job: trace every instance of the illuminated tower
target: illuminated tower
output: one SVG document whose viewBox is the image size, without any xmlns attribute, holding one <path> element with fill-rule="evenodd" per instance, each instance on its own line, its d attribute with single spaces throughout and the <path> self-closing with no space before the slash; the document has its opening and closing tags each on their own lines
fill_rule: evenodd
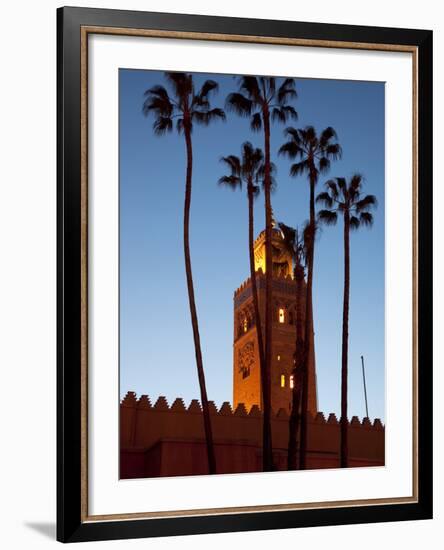
<svg viewBox="0 0 444 550">
<path fill-rule="evenodd" d="M 272 232 L 273 260 L 272 298 L 273 310 L 271 383 L 271 404 L 275 413 L 283 407 L 288 413 L 291 409 L 291 392 L 293 381 L 292 373 L 296 341 L 296 282 L 293 277 L 293 262 L 291 256 L 283 245 L 283 237 L 280 229 L 274 227 Z M 260 368 L 251 281 L 249 277 L 234 293 L 234 350 L 233 373 L 233 404 L 235 408 L 240 403 L 244 403 L 248 411 L 254 404 L 262 408 Z M 254 252 L 260 314 L 263 334 L 265 339 L 265 231 L 262 231 L 254 243 Z M 308 409 L 314 415 L 317 411 L 317 401 L 314 344 L 309 354 L 308 371 Z M 305 326 L 304 316 L 305 312 L 305 281 L 303 287 L 304 292 L 301 298 L 302 326 Z"/>
</svg>

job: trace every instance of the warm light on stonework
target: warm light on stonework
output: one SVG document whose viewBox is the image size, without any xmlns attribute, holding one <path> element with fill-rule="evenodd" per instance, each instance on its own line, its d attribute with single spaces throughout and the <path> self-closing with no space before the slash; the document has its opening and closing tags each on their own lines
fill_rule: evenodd
<svg viewBox="0 0 444 550">
<path fill-rule="evenodd" d="M 270 372 L 272 387 L 271 398 L 273 410 L 277 411 L 282 408 L 289 412 L 289 395 L 300 385 L 295 373 L 293 391 L 290 387 L 290 377 L 295 367 L 293 363 L 296 338 L 296 314 L 297 282 L 290 276 L 283 277 L 283 271 L 290 273 L 293 267 L 292 259 L 287 253 L 282 238 L 282 234 L 275 229 L 272 236 L 274 247 L 273 251 L 274 272 L 272 290 L 272 320 L 272 342 Z M 233 406 L 237 407 L 242 402 L 249 411 L 254 404 L 262 411 L 262 394 L 260 370 L 261 354 L 257 341 L 259 327 L 262 331 L 263 346 L 265 342 L 265 317 L 263 310 L 259 322 L 255 315 L 254 300 L 251 277 L 247 277 L 234 292 L 234 325 Z M 254 244 L 255 267 L 257 278 L 257 287 L 260 309 L 265 305 L 265 232 L 261 232 Z M 308 384 L 307 406 L 312 416 L 317 413 L 314 350 L 311 346 L 307 366 L 310 373 Z M 255 343 L 254 351 L 247 355 L 240 354 L 246 344 L 251 342 Z M 304 326 L 305 308 L 300 306 L 300 328 Z M 278 255 L 274 255 L 277 250 L 281 251 Z M 288 262 L 288 269 L 284 268 Z"/>
</svg>

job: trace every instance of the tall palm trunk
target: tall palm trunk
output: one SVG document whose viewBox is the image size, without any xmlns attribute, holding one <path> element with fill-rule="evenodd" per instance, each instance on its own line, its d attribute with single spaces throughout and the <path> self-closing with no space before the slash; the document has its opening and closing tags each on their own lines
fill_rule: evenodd
<svg viewBox="0 0 444 550">
<path fill-rule="evenodd" d="M 260 313 L 257 286 L 254 256 L 254 210 L 253 205 L 254 201 L 253 190 L 253 185 L 252 181 L 248 181 L 248 202 L 249 224 L 249 250 L 250 272 L 252 287 L 254 311 L 255 315 L 259 358 L 261 379 L 263 388 L 266 382 L 265 375 L 265 362 L 263 340 L 261 317 Z"/>
<path fill-rule="evenodd" d="M 349 245 L 350 223 L 350 216 L 347 208 L 344 212 L 344 285 L 343 308 L 342 345 L 341 391 L 341 420 L 340 424 L 341 440 L 341 450 L 340 465 L 342 469 L 348 466 L 348 421 L 347 417 L 348 405 L 348 335 L 349 313 L 350 274 L 350 250 Z"/>
<path fill-rule="evenodd" d="M 209 473 L 212 474 L 216 473 L 216 464 L 209 407 L 208 402 L 202 356 L 196 306 L 195 301 L 190 252 L 189 239 L 189 224 L 192 186 L 192 169 L 193 159 L 191 133 L 189 123 L 185 122 L 184 127 L 184 131 L 186 144 L 187 158 L 186 183 L 184 209 L 184 249 L 186 276 L 190 310 L 194 341 L 195 353 L 201 397 L 207 452 Z"/>
<path fill-rule="evenodd" d="M 316 177 L 312 169 L 310 176 L 310 201 L 309 240 L 307 259 L 307 280 L 306 291 L 305 314 L 305 330 L 304 339 L 305 339 L 302 381 L 301 430 L 300 457 L 300 469 L 306 469 L 307 465 L 308 405 L 308 398 L 309 376 L 308 367 L 310 355 L 310 351 L 312 347 L 312 328 L 311 324 L 312 314 L 312 295 L 314 256 L 315 226 L 315 189 Z"/>
<path fill-rule="evenodd" d="M 295 362 L 293 373 L 292 406 L 289 424 L 289 437 L 287 463 L 288 470 L 292 470 L 297 469 L 297 436 L 299 428 L 300 420 L 301 390 L 301 385 L 299 377 L 303 368 L 304 348 L 304 343 L 302 329 L 302 320 L 301 301 L 304 275 L 302 267 L 298 262 L 294 270 L 296 282 L 296 339 Z"/>
<path fill-rule="evenodd" d="M 271 426 L 271 383 L 270 376 L 272 357 L 272 279 L 273 275 L 272 270 L 272 222 L 271 199 L 271 172 L 270 149 L 270 117 L 267 105 L 265 105 L 263 111 L 265 148 L 265 161 L 264 165 L 265 169 L 264 179 L 265 207 L 265 220 L 266 224 L 265 239 L 265 253 L 266 257 L 265 276 L 265 370 L 263 378 L 263 448 L 263 471 L 273 471 L 272 441 Z"/>
</svg>

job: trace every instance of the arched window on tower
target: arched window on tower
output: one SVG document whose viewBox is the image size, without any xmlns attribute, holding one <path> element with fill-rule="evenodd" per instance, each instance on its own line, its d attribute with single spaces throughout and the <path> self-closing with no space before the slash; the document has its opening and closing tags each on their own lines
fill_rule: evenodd
<svg viewBox="0 0 444 550">
<path fill-rule="evenodd" d="M 279 308 L 278 313 L 278 319 L 279 323 L 285 323 L 285 309 L 283 308 Z"/>
<path fill-rule="evenodd" d="M 286 379 L 285 374 L 281 374 L 280 379 L 280 384 L 281 388 L 284 388 L 286 384 Z"/>
</svg>

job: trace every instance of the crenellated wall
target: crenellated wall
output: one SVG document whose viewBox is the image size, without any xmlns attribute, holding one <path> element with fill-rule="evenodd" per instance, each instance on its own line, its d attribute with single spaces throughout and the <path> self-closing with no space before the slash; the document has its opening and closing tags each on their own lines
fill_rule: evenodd
<svg viewBox="0 0 444 550">
<path fill-rule="evenodd" d="M 121 478 L 148 477 L 207 474 L 206 453 L 201 405 L 194 399 L 187 407 L 181 398 L 177 398 L 170 406 L 165 398 L 160 396 L 153 405 L 148 396 L 143 395 L 138 399 L 134 392 L 128 392 L 120 405 Z M 261 471 L 261 451 L 262 413 L 256 405 L 248 411 L 242 403 L 233 411 L 229 403 L 225 401 L 219 409 L 210 401 L 210 407 L 217 463 L 218 473 L 229 473 Z M 327 419 L 321 412 L 309 417 L 308 432 L 308 465 L 310 469 L 339 467 L 339 424 L 335 414 L 330 414 Z M 349 423 L 349 452 L 350 466 L 384 466 L 384 427 L 378 418 L 373 423 L 366 417 L 362 422 L 354 416 Z M 272 428 L 274 461 L 278 470 L 286 470 L 289 416 L 283 408 L 272 414 Z"/>
</svg>

